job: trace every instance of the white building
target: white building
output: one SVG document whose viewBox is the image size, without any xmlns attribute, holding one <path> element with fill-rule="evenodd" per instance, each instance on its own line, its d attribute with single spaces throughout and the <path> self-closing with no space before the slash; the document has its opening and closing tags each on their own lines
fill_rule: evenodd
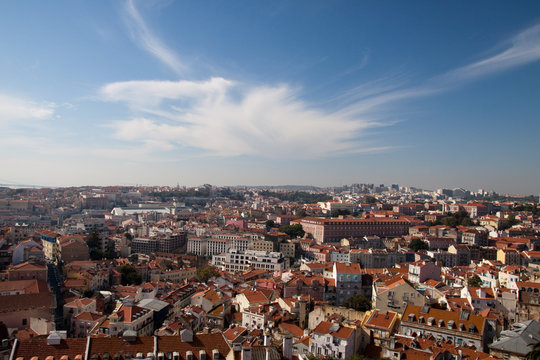
<svg viewBox="0 0 540 360">
<path fill-rule="evenodd" d="M 269 252 L 249 250 L 242 252 L 232 248 L 221 254 L 213 256 L 212 263 L 215 266 L 229 272 L 242 272 L 251 269 L 261 269 L 271 271 L 283 270 L 288 266 L 287 261 L 280 252 Z"/>
</svg>

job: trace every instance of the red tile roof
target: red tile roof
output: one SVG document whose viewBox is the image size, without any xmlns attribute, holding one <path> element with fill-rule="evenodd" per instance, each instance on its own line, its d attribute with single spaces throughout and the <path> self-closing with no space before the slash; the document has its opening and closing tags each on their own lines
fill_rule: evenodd
<svg viewBox="0 0 540 360">
<path fill-rule="evenodd" d="M 15 354 L 14 359 L 21 358 L 25 360 L 29 360 L 35 356 L 41 359 L 46 359 L 47 356 L 54 356 L 55 359 L 60 359 L 63 355 L 68 355 L 70 359 L 74 359 L 78 355 L 84 356 L 85 353 L 87 338 L 73 338 L 61 340 L 60 345 L 47 345 L 47 338 L 32 338 L 30 339 L 19 342 L 15 350 Z"/>
</svg>

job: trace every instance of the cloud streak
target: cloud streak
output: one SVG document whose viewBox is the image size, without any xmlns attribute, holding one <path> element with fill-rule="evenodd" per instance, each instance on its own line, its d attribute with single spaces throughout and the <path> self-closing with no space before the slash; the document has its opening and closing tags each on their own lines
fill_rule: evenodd
<svg viewBox="0 0 540 360">
<path fill-rule="evenodd" d="M 491 56 L 432 78 L 417 86 L 407 86 L 407 77 L 397 75 L 358 86 L 343 94 L 331 98 L 329 103 L 340 104 L 333 110 L 326 110 L 329 106 L 317 106 L 303 101 L 301 91 L 287 84 L 253 85 L 219 77 L 211 78 L 205 81 L 131 81 L 108 83 L 99 90 L 100 98 L 105 101 L 126 103 L 136 113 L 130 120 L 116 121 L 111 124 L 115 138 L 132 145 L 139 143 L 146 150 L 160 152 L 173 152 L 179 157 L 197 150 L 206 155 L 227 157 L 240 156 L 254 156 L 266 158 L 291 158 L 302 159 L 328 157 L 354 153 L 368 153 L 392 150 L 392 146 L 382 145 L 367 140 L 372 129 L 396 123 L 387 115 L 396 102 L 429 96 L 450 90 L 466 82 L 535 61 L 540 60 L 540 25 L 535 25 L 523 31 L 500 46 L 503 50 Z M 185 69 L 175 54 L 151 33 L 131 0 L 127 1 L 126 8 L 138 39 L 144 48 L 177 72 Z"/>
<path fill-rule="evenodd" d="M 526 29 L 501 45 L 506 49 L 491 56 L 449 72 L 444 77 L 449 80 L 463 81 L 468 80 L 473 80 L 479 77 L 486 76 L 540 60 L 540 23 Z"/>
<path fill-rule="evenodd" d="M 129 120 L 116 122 L 112 125 L 117 139 L 125 141 L 146 141 L 161 142 L 176 146 L 203 150 L 207 155 L 222 156 L 239 156 L 246 155 L 270 158 L 282 157 L 307 158 L 338 155 L 346 153 L 382 151 L 387 148 L 357 141 L 367 130 L 385 124 L 368 119 L 354 118 L 332 112 L 326 112 L 308 105 L 299 98 L 297 91 L 286 85 L 250 87 L 220 78 L 213 78 L 205 82 L 172 82 L 154 81 L 109 84 L 102 88 L 101 96 L 113 101 L 118 99 L 136 104 L 138 98 L 142 99 L 160 94 L 158 98 L 149 100 L 161 110 L 161 117 L 142 116 Z M 174 106 L 159 105 L 163 99 L 175 100 Z M 148 115 L 148 110 L 141 110 Z M 195 89 L 188 92 L 184 89 Z"/>
<path fill-rule="evenodd" d="M 53 115 L 54 111 L 54 104 L 50 103 L 39 103 L 25 99 L 6 95 L 0 94 L 0 124 L 14 121 L 36 119 L 44 119 Z"/>
<path fill-rule="evenodd" d="M 133 0 L 127 0 L 125 4 L 126 15 L 126 22 L 129 28 L 132 39 L 135 43 L 158 59 L 179 75 L 186 72 L 187 68 L 181 61 L 176 53 L 170 49 L 158 38 L 151 32 L 146 23 L 138 11 Z"/>
</svg>

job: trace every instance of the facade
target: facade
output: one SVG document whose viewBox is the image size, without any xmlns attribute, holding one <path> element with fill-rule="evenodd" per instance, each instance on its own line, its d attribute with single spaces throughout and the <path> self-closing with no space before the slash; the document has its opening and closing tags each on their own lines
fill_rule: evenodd
<svg viewBox="0 0 540 360">
<path fill-rule="evenodd" d="M 368 339 L 372 340 L 374 345 L 379 346 L 388 347 L 390 344 L 390 337 L 398 330 L 399 322 L 399 314 L 389 311 L 381 311 L 377 309 L 366 313 L 366 317 L 362 326 L 363 330 L 366 334 Z M 369 341 L 363 341 L 364 343 Z"/>
<path fill-rule="evenodd" d="M 395 280 L 395 279 L 385 283 L 380 283 L 376 282 L 373 284 L 372 301 L 374 307 L 382 312 L 391 311 L 402 314 L 406 307 L 410 305 L 422 306 L 426 305 L 426 297 L 412 286 L 413 285 L 406 280 L 402 279 Z"/>
<path fill-rule="evenodd" d="M 309 351 L 315 356 L 318 357 L 342 359 L 348 359 L 356 352 L 355 345 L 355 329 L 348 327 L 341 326 L 340 324 L 327 321 L 322 321 L 313 331 L 309 347 Z"/>
<path fill-rule="evenodd" d="M 497 252 L 497 260 L 506 265 L 520 265 L 521 261 L 521 257 L 519 252 L 517 250 L 513 249 L 499 249 Z"/>
<path fill-rule="evenodd" d="M 68 236 L 63 236 L 58 239 L 58 260 L 67 263 L 74 261 L 82 261 L 89 260 L 89 249 L 83 236 L 77 235 L 66 235 Z"/>
<path fill-rule="evenodd" d="M 536 321 L 530 320 L 524 322 L 512 324 L 509 329 L 502 332 L 497 340 L 490 345 L 489 344 L 490 353 L 495 357 L 511 360 L 525 360 L 529 352 L 533 350 L 534 346 L 540 342 L 540 324 Z"/>
<path fill-rule="evenodd" d="M 412 305 L 408 305 L 403 314 L 399 331 L 401 335 L 430 337 L 431 336 L 440 341 L 446 341 L 458 346 L 473 346 L 477 349 L 482 351 L 486 350 L 488 343 L 493 340 L 494 331 L 484 317 L 477 315 L 473 315 L 466 311 L 457 312 L 431 308 L 427 306 L 423 307 Z"/>
<path fill-rule="evenodd" d="M 108 318 L 109 322 L 108 327 L 102 327 L 103 332 L 112 336 L 120 336 L 127 331 L 133 331 L 139 336 L 148 336 L 152 334 L 154 329 L 153 316 L 153 310 L 142 308 L 138 306 L 126 304 L 121 304 Z"/>
<path fill-rule="evenodd" d="M 234 249 L 229 249 L 226 253 L 218 255 L 214 255 L 212 259 L 212 264 L 221 269 L 230 272 L 244 272 L 250 269 L 261 269 L 271 271 L 285 270 L 288 266 L 288 259 L 285 259 L 281 253 L 275 252 L 271 252 L 248 250 L 243 253 Z"/>
<path fill-rule="evenodd" d="M 44 265 L 29 262 L 26 262 L 13 266 L 8 269 L 8 281 L 21 280 L 30 280 L 47 281 L 47 267 Z"/>
<path fill-rule="evenodd" d="M 228 240 L 212 238 L 207 240 L 207 249 L 206 256 L 218 255 L 219 254 L 226 252 Z"/>
<path fill-rule="evenodd" d="M 335 305 L 341 305 L 352 296 L 367 295 L 362 286 L 362 277 L 360 265 L 356 263 L 334 263 L 331 269 L 331 273 L 326 274 L 330 277 L 335 280 L 336 285 L 335 289 Z"/>
<path fill-rule="evenodd" d="M 431 262 L 426 262 L 421 260 L 409 264 L 408 279 L 413 283 L 422 283 L 427 280 L 435 280 L 440 281 L 441 277 L 441 267 Z"/>
<path fill-rule="evenodd" d="M 199 256 L 206 256 L 207 252 L 207 239 L 197 238 L 190 238 L 187 242 L 187 253 L 189 254 L 193 254 Z"/>
<path fill-rule="evenodd" d="M 259 251 L 272 252 L 274 251 L 274 244 L 272 241 L 264 240 L 255 240 L 250 243 L 249 248 L 251 250 Z"/>
<path fill-rule="evenodd" d="M 317 243 L 333 242 L 337 242 L 344 238 L 369 236 L 374 235 L 385 237 L 399 236 L 408 234 L 410 226 L 417 225 L 413 221 L 406 219 L 380 218 L 358 219 L 331 219 L 308 217 L 299 221 L 305 232 L 311 234 Z"/>
</svg>

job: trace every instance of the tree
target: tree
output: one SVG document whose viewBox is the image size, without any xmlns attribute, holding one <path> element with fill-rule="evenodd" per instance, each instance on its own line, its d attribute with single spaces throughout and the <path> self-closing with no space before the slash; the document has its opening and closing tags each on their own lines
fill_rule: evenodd
<svg viewBox="0 0 540 360">
<path fill-rule="evenodd" d="M 347 209 L 337 209 L 333 211 L 332 210 L 331 217 L 336 217 L 344 215 L 351 215 L 351 212 Z"/>
<path fill-rule="evenodd" d="M 365 311 L 363 312 L 370 310 L 372 306 L 371 301 L 366 297 L 362 295 L 356 295 L 349 298 L 345 301 L 343 305 L 348 308 L 351 308 L 358 311 Z"/>
<path fill-rule="evenodd" d="M 409 244 L 409 248 L 415 251 L 423 250 L 427 250 L 429 247 L 427 243 L 422 240 L 418 238 L 413 238 Z"/>
<path fill-rule="evenodd" d="M 273 220 L 267 220 L 265 224 L 267 228 L 271 228 L 274 227 L 275 223 Z"/>
<path fill-rule="evenodd" d="M 368 195 L 365 199 L 365 203 L 370 204 L 374 204 L 378 202 L 378 201 L 375 197 L 369 196 Z"/>
<path fill-rule="evenodd" d="M 100 247 L 101 241 L 100 235 L 97 229 L 95 227 L 89 234 L 87 237 L 86 241 L 89 248 L 90 249 L 97 249 Z"/>
<path fill-rule="evenodd" d="M 209 266 L 205 266 L 203 267 L 197 268 L 197 276 L 199 281 L 202 282 L 207 282 L 210 278 L 215 277 L 220 275 L 220 273 L 213 267 Z"/>
<path fill-rule="evenodd" d="M 130 264 L 123 264 L 125 265 L 121 265 L 118 269 L 121 274 L 121 281 L 122 285 L 137 285 L 141 283 L 142 282 L 142 278 L 141 277 L 137 272 L 134 266 Z"/>
<path fill-rule="evenodd" d="M 304 236 L 305 232 L 303 229 L 301 224 L 294 224 L 292 225 L 286 225 L 279 227 L 279 231 L 287 234 L 291 237 L 295 238 Z"/>
<path fill-rule="evenodd" d="M 468 279 L 468 286 L 475 287 L 481 287 L 483 283 L 481 279 L 478 275 L 474 275 Z"/>
<path fill-rule="evenodd" d="M 82 296 L 86 298 L 90 298 L 94 295 L 94 291 L 90 290 L 85 290 L 82 294 Z"/>
</svg>

